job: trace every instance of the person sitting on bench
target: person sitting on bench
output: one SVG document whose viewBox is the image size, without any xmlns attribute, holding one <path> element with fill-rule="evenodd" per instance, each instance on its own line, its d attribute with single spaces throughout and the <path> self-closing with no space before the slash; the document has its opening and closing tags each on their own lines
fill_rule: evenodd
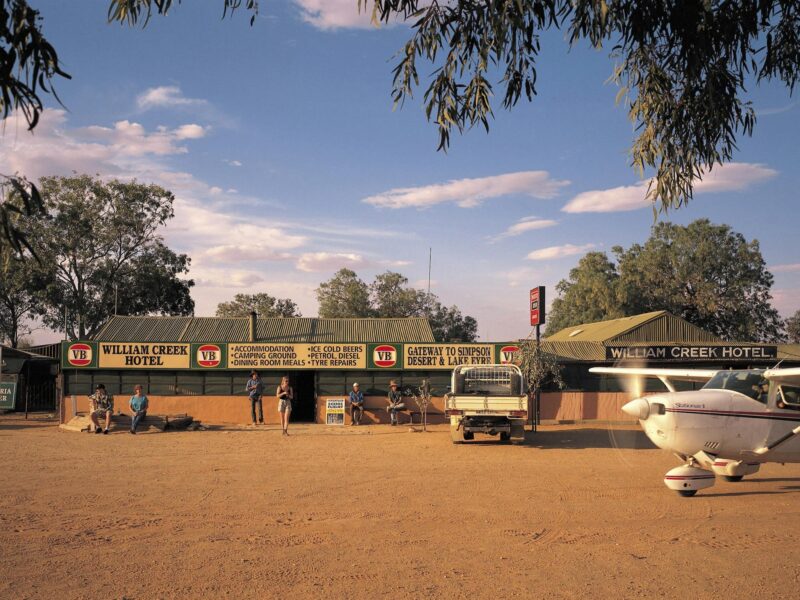
<svg viewBox="0 0 800 600">
<path fill-rule="evenodd" d="M 387 397 L 389 404 L 386 408 L 390 415 L 390 422 L 392 426 L 396 426 L 398 423 L 397 413 L 405 409 L 405 405 L 403 402 L 402 394 L 398 388 L 397 382 L 391 379 L 390 384 L 390 390 Z"/>
<path fill-rule="evenodd" d="M 353 383 L 353 389 L 349 395 L 351 414 L 351 424 L 356 426 L 360 425 L 364 410 L 364 397 L 362 392 L 360 391 L 358 383 Z"/>
<path fill-rule="evenodd" d="M 138 425 L 146 416 L 148 405 L 148 399 L 146 395 L 143 395 L 141 385 L 136 385 L 134 388 L 134 393 L 129 402 L 129 406 L 132 413 L 132 420 L 130 432 L 131 434 L 135 434 Z"/>
<path fill-rule="evenodd" d="M 90 402 L 90 419 L 94 426 L 94 430 L 96 434 L 108 434 L 111 422 L 111 418 L 113 413 L 113 396 L 107 394 L 104 384 L 101 383 L 97 385 L 95 393 L 89 396 Z M 99 422 L 99 418 L 104 418 L 105 422 L 105 428 L 101 429 Z"/>
</svg>

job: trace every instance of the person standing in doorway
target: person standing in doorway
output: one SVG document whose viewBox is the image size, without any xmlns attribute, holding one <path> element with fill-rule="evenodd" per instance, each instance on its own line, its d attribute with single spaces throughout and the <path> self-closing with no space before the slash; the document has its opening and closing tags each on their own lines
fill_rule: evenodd
<svg viewBox="0 0 800 600">
<path fill-rule="evenodd" d="M 284 375 L 276 391 L 276 395 L 278 399 L 278 409 L 281 416 L 281 422 L 283 433 L 283 435 L 288 436 L 288 427 L 290 416 L 292 410 L 293 390 L 289 383 L 289 378 Z"/>
<path fill-rule="evenodd" d="M 136 430 L 138 425 L 146 416 L 148 405 L 149 404 L 147 396 L 143 394 L 141 385 L 136 385 L 134 388 L 134 393 L 129 402 L 129 406 L 132 413 L 132 422 L 130 432 L 132 434 L 136 434 Z"/>
<path fill-rule="evenodd" d="M 90 404 L 90 419 L 94 426 L 94 430 L 96 434 L 108 434 L 113 412 L 113 396 L 107 394 L 104 384 L 101 383 L 97 385 L 95 393 L 89 396 Z M 105 422 L 105 428 L 101 429 L 99 422 L 99 418 L 103 418 Z"/>
<path fill-rule="evenodd" d="M 257 423 L 264 424 L 262 400 L 263 390 L 263 384 L 257 371 L 252 371 L 250 378 L 247 382 L 246 388 L 251 404 L 251 413 L 252 425 L 256 425 Z M 258 410 L 258 422 L 256 415 L 256 407 Z"/>
<path fill-rule="evenodd" d="M 403 403 L 402 392 L 398 389 L 398 385 L 396 381 L 392 380 L 390 382 L 390 390 L 387 397 L 389 404 L 386 409 L 390 414 L 390 422 L 392 426 L 396 426 L 398 423 L 398 412 L 405 409 L 405 404 Z"/>
<path fill-rule="evenodd" d="M 358 383 L 353 383 L 353 389 L 350 393 L 349 396 L 351 412 L 351 424 L 356 426 L 360 425 L 364 409 L 364 397 L 362 392 L 360 391 Z"/>
</svg>

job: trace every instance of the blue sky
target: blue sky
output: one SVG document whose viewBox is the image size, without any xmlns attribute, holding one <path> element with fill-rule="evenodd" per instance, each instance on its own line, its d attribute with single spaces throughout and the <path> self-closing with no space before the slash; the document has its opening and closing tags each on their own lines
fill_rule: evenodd
<svg viewBox="0 0 800 600">
<path fill-rule="evenodd" d="M 176 217 L 162 232 L 171 248 L 191 255 L 197 315 L 212 315 L 217 303 L 240 293 L 266 292 L 296 300 L 305 316 L 316 315 L 315 287 L 341 267 L 353 268 L 366 281 L 386 269 L 400 271 L 419 287 L 426 285 L 429 246 L 433 253 L 432 289 L 444 302 L 478 318 L 481 340 L 502 340 L 528 335 L 527 296 L 530 286 L 547 285 L 552 300 L 555 286 L 587 250 L 604 250 L 645 240 L 653 223 L 652 209 L 641 203 L 642 187 L 626 156 L 634 134 L 623 107 L 615 106 L 616 86 L 606 82 L 613 66 L 606 52 L 580 47 L 569 50 L 560 33 L 547 34 L 539 64 L 539 96 L 508 113 L 497 106 L 489 135 L 478 129 L 453 138 L 449 153 L 436 152 L 437 132 L 424 118 L 420 92 L 400 110 L 392 111 L 391 76 L 393 56 L 410 34 L 404 26 L 375 29 L 356 10 L 356 0 L 266 1 L 253 28 L 245 12 L 221 22 L 221 0 L 177 5 L 167 18 L 154 17 L 145 30 L 106 24 L 107 0 L 72 2 L 31 0 L 44 16 L 44 30 L 73 79 L 57 85 L 66 110 L 52 102 L 33 136 L 14 120 L 6 124 L 0 155 L 1 172 L 17 171 L 33 176 L 86 172 L 158 183 L 176 193 Z M 694 202 L 667 218 L 682 224 L 705 216 L 760 241 L 763 255 L 775 274 L 774 303 L 786 317 L 800 308 L 800 255 L 797 244 L 796 190 L 800 187 L 796 143 L 800 133 L 798 101 L 778 84 L 750 88 L 759 117 L 753 138 L 742 138 L 734 163 L 716 171 L 699 184 Z M 39 331 L 36 341 L 50 337 Z"/>
</svg>

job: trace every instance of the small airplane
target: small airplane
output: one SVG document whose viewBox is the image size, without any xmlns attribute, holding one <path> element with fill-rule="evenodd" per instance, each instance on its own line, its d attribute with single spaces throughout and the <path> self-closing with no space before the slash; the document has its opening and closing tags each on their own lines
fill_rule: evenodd
<svg viewBox="0 0 800 600">
<path fill-rule="evenodd" d="M 589 372 L 638 378 L 645 377 L 660 379 L 669 391 L 631 400 L 621 408 L 625 413 L 637 418 L 647 436 L 656 446 L 672 452 L 686 463 L 669 471 L 663 479 L 667 487 L 687 497 L 714 485 L 717 474 L 729 481 L 740 481 L 743 477 L 757 472 L 763 462 L 800 463 L 800 368 L 782 368 L 735 370 L 676 369 L 613 367 L 593 367 Z M 704 382 L 701 390 L 677 392 L 674 382 Z"/>
</svg>

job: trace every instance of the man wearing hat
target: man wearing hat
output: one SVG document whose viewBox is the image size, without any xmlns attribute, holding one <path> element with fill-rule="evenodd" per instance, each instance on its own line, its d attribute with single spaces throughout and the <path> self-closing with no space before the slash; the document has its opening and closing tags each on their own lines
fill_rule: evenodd
<svg viewBox="0 0 800 600">
<path fill-rule="evenodd" d="M 392 426 L 396 426 L 398 423 L 397 413 L 406 408 L 402 400 L 402 394 L 398 388 L 398 383 L 394 380 L 390 380 L 390 390 L 388 394 L 388 399 L 389 405 L 387 406 L 387 410 L 390 414 L 390 421 Z"/>
<path fill-rule="evenodd" d="M 101 383 L 97 385 L 95 393 L 89 396 L 90 404 L 90 418 L 95 428 L 95 433 L 100 434 L 101 433 L 108 435 L 113 411 L 113 396 L 107 394 L 104 384 Z M 99 422 L 99 418 L 104 418 L 105 422 L 105 428 L 101 430 Z"/>
<path fill-rule="evenodd" d="M 364 409 L 363 407 L 364 401 L 364 397 L 359 388 L 359 384 L 357 382 L 353 384 L 353 388 L 349 395 L 350 404 L 351 424 L 357 426 L 360 424 Z"/>
</svg>

